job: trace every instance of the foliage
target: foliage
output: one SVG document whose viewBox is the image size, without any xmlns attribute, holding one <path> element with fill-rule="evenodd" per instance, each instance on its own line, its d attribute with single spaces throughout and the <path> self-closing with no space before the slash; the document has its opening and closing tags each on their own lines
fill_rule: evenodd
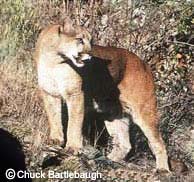
<svg viewBox="0 0 194 182">
<path fill-rule="evenodd" d="M 1 45 L 0 43 L 1 48 L 0 57 L 2 58 L 9 55 L 15 55 L 17 52 L 19 48 L 27 48 L 27 43 L 28 41 L 28 48 L 31 48 L 34 42 L 34 36 L 37 32 L 37 25 L 35 21 L 34 22 L 35 18 L 36 10 L 32 6 L 28 6 L 28 5 L 25 0 L 18 0 L 14 1 L 10 0 L 2 0 L 0 3 L 1 8 L 0 12 L 1 20 L 0 18 L 0 23 L 2 26 L 0 27 L 1 39 Z"/>
</svg>

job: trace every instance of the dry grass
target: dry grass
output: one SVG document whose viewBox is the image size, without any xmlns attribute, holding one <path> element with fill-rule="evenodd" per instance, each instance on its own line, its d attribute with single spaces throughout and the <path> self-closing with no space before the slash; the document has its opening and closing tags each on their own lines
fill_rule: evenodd
<svg viewBox="0 0 194 182">
<path fill-rule="evenodd" d="M 25 56 L 16 57 L 12 58 L 11 57 L 11 61 L 5 60 L 1 63 L 0 70 L 1 75 L 0 80 L 0 96 L 2 105 L 0 109 L 1 123 L 1 127 L 6 129 L 19 138 L 20 142 L 24 143 L 27 142 L 26 150 L 31 157 L 33 153 L 39 153 L 43 144 L 47 141 L 48 131 L 48 127 L 46 119 L 46 115 L 43 109 L 42 103 L 41 99 L 38 94 L 38 90 L 36 80 L 36 73 L 32 58 L 32 54 L 25 51 Z M 23 60 L 28 60 L 28 63 Z M 33 159 L 30 157 L 29 161 Z"/>
</svg>

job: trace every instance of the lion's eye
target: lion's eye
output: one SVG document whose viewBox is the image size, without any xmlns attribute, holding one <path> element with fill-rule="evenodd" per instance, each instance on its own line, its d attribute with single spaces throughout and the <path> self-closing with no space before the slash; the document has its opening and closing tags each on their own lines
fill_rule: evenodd
<svg viewBox="0 0 194 182">
<path fill-rule="evenodd" d="M 77 40 L 80 44 L 84 44 L 84 42 L 82 38 L 77 38 Z"/>
</svg>

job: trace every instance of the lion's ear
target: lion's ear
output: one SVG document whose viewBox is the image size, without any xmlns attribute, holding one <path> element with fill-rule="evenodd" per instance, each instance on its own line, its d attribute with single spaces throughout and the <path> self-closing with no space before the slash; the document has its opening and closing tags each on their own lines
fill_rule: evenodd
<svg viewBox="0 0 194 182">
<path fill-rule="evenodd" d="M 72 20 L 70 18 L 66 18 L 63 23 L 63 25 L 59 26 L 58 33 L 61 34 L 61 33 L 66 34 L 73 34 L 75 31 L 75 29 L 74 29 Z"/>
<path fill-rule="evenodd" d="M 58 28 L 58 33 L 59 35 L 63 33 L 63 26 L 60 25 Z"/>
</svg>

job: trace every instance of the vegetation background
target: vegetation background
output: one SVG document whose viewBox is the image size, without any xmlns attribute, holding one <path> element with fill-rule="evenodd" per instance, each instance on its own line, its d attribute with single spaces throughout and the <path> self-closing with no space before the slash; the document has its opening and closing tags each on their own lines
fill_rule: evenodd
<svg viewBox="0 0 194 182">
<path fill-rule="evenodd" d="M 0 127 L 12 133 L 22 144 L 26 157 L 26 164 L 28 169 L 33 170 L 56 168 L 58 170 L 68 170 L 87 171 L 98 170 L 103 173 L 104 181 L 120 181 L 124 180 L 139 181 L 154 181 L 158 180 L 169 181 L 192 181 L 194 158 L 194 64 L 193 56 L 194 52 L 194 2 L 191 0 L 143 0 L 84 0 L 0 0 L 0 53 Z M 139 132 L 134 132 L 134 139 L 135 141 L 134 152 L 128 164 L 123 164 L 125 167 L 113 164 L 100 162 L 94 159 L 95 157 L 90 160 L 66 155 L 60 151 L 56 154 L 56 149 L 50 147 L 47 142 L 48 129 L 44 110 L 38 94 L 36 74 L 35 66 L 33 60 L 33 55 L 36 39 L 42 28 L 49 24 L 62 23 L 64 19 L 67 15 L 71 17 L 75 23 L 83 25 L 91 32 L 95 43 L 105 46 L 111 46 L 122 47 L 134 52 L 150 65 L 154 75 L 158 100 L 158 107 L 161 115 L 160 128 L 167 146 L 169 156 L 173 159 L 184 162 L 189 170 L 186 174 L 174 173 L 163 178 L 153 173 L 154 164 L 153 157 L 147 146 L 145 137 Z M 51 158 L 56 160 L 53 164 Z M 101 133 L 96 133 L 97 138 Z"/>
</svg>

